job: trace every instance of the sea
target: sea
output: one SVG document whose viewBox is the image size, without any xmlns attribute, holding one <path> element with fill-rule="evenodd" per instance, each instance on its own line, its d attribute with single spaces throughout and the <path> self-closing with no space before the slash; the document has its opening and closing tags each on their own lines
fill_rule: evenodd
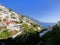
<svg viewBox="0 0 60 45">
<path fill-rule="evenodd" d="M 41 26 L 45 28 L 48 28 L 48 24 L 50 26 L 53 26 L 57 24 L 55 23 L 40 23 Z M 46 30 L 40 33 L 39 34 L 40 37 L 44 36 L 48 31 L 52 31 L 50 29 L 48 30 Z"/>
<path fill-rule="evenodd" d="M 48 28 L 48 26 L 53 26 L 57 24 L 55 23 L 42 23 L 44 22 L 38 24 L 45 28 Z"/>
</svg>

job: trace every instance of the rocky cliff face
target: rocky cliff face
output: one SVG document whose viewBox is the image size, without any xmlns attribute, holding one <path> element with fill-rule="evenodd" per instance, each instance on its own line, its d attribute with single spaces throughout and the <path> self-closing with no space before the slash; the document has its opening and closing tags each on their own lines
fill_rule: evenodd
<svg viewBox="0 0 60 45">
<path fill-rule="evenodd" d="M 27 17 L 22 15 L 15 12 L 10 9 L 7 8 L 2 5 L 0 5 L 0 38 L 4 38 L 11 37 L 15 35 L 15 36 L 19 35 L 23 33 L 25 34 L 29 32 L 31 32 L 31 33 L 35 31 L 37 31 L 37 32 L 42 30 L 44 28 L 42 27 L 36 23 L 31 19 Z"/>
</svg>

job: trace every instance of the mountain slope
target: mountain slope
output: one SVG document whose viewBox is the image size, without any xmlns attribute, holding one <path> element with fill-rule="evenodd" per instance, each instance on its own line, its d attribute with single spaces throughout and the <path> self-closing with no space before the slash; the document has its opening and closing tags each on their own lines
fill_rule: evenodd
<svg viewBox="0 0 60 45">
<path fill-rule="evenodd" d="M 43 44 L 41 45 L 60 45 L 60 21 L 55 25 L 53 26 L 51 31 L 49 31 L 43 36 L 42 37 L 43 41 L 42 39 L 43 43 L 42 41 Z"/>
<path fill-rule="evenodd" d="M 44 28 L 36 23 L 34 23 L 36 22 L 31 19 L 27 17 L 20 14 L 18 14 L 10 9 L 7 8 L 2 5 L 0 5 L 0 38 L 4 39 L 5 38 L 12 37 L 13 35 L 13 38 L 17 36 L 18 35 L 22 34 L 23 32 L 23 34 L 32 33 L 36 31 L 39 32 Z"/>
</svg>

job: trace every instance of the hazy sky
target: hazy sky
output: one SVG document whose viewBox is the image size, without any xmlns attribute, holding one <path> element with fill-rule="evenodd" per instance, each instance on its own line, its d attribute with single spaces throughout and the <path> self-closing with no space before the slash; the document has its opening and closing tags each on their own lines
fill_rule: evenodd
<svg viewBox="0 0 60 45">
<path fill-rule="evenodd" d="M 60 20 L 60 0 L 0 0 L 0 4 L 1 4 L 7 7 L 12 9 L 13 10 L 18 13 L 22 13 L 21 14 L 29 16 L 42 22 L 56 22 Z"/>
</svg>

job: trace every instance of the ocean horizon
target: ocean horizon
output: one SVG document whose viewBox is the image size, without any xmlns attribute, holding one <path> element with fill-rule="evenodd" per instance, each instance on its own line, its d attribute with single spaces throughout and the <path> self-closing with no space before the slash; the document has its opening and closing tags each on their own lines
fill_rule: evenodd
<svg viewBox="0 0 60 45">
<path fill-rule="evenodd" d="M 57 23 L 38 23 L 45 28 L 48 28 L 48 25 L 53 26 Z"/>
</svg>

